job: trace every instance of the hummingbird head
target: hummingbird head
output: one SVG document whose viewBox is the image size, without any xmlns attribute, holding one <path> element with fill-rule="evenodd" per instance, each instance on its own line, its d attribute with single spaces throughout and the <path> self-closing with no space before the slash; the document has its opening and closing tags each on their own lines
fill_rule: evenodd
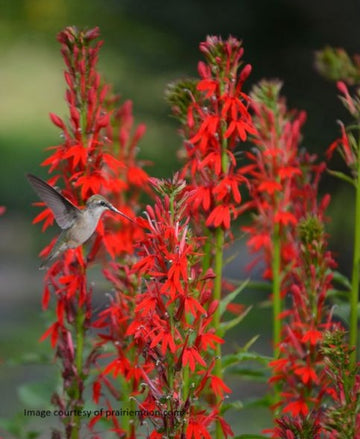
<svg viewBox="0 0 360 439">
<path fill-rule="evenodd" d="M 111 203 L 102 196 L 97 194 L 92 196 L 87 200 L 86 204 L 86 208 L 94 212 L 98 212 L 100 215 L 103 211 L 107 210 L 110 210 L 117 213 L 122 213 L 116 209 Z"/>
</svg>

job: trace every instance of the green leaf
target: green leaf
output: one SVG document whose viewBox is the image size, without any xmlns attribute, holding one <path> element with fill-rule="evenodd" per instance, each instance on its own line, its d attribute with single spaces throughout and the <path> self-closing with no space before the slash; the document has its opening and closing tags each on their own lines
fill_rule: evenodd
<svg viewBox="0 0 360 439">
<path fill-rule="evenodd" d="M 27 407 L 44 409 L 43 408 L 48 406 L 51 398 L 51 393 L 48 391 L 53 387 L 48 385 L 50 383 L 42 382 L 31 382 L 33 383 L 24 384 L 18 388 L 18 396 L 23 405 Z"/>
<path fill-rule="evenodd" d="M 341 273 L 337 271 L 333 271 L 333 280 L 339 283 L 349 290 L 353 289 L 352 288 L 351 282 L 349 280 L 346 276 Z"/>
<path fill-rule="evenodd" d="M 222 364 L 223 370 L 226 369 L 226 368 L 238 363 L 239 362 L 238 357 L 236 354 L 230 354 L 228 355 L 223 355 L 222 358 Z"/>
<path fill-rule="evenodd" d="M 269 299 L 265 300 L 264 300 L 258 303 L 257 307 L 261 309 L 268 309 L 272 307 L 272 300 L 267 300 Z"/>
<path fill-rule="evenodd" d="M 14 416 L 14 419 L 7 419 L 1 418 L 0 421 L 0 428 L 16 437 L 20 437 L 22 429 L 22 427 L 21 422 L 17 423 L 17 421 Z M 20 421 L 20 417 L 18 420 Z"/>
<path fill-rule="evenodd" d="M 244 283 L 242 282 L 247 282 L 247 288 L 250 289 L 260 291 L 271 292 L 272 290 L 272 285 L 270 282 L 264 281 L 255 281 L 247 279 L 246 280 L 242 280 L 231 278 L 227 278 L 229 282 L 230 282 L 236 285 L 239 284 L 240 286 Z"/>
<path fill-rule="evenodd" d="M 249 368 L 239 367 L 239 365 L 235 366 L 232 366 L 227 372 L 228 374 L 235 375 L 239 375 L 243 378 L 249 380 L 260 382 L 267 382 L 269 378 L 269 373 L 268 369 L 259 369 Z"/>
<path fill-rule="evenodd" d="M 223 414 L 227 411 L 231 409 L 241 410 L 243 407 L 243 405 L 241 401 L 235 401 L 233 402 L 223 403 L 221 406 L 221 414 Z"/>
<path fill-rule="evenodd" d="M 274 358 L 266 356 L 265 356 L 255 352 L 247 352 L 242 350 L 234 354 L 226 355 L 222 357 L 222 363 L 223 369 L 224 369 L 238 363 L 246 361 L 255 361 L 263 365 L 267 366 L 269 362 Z"/>
<path fill-rule="evenodd" d="M 223 314 L 226 310 L 227 305 L 233 301 L 244 288 L 248 285 L 250 279 L 246 279 L 248 280 L 243 281 L 235 290 L 225 296 L 225 297 L 221 299 L 219 308 L 220 314 L 221 317 Z"/>
<path fill-rule="evenodd" d="M 326 295 L 328 298 L 333 297 L 331 298 L 335 297 L 347 300 L 349 299 L 349 291 L 344 291 L 335 289 L 332 289 L 328 290 Z"/>
<path fill-rule="evenodd" d="M 242 321 L 252 308 L 252 306 L 249 306 L 243 313 L 228 321 L 222 322 L 220 323 L 219 332 L 220 336 L 222 336 L 230 329 L 237 325 Z"/>
<path fill-rule="evenodd" d="M 340 171 L 336 171 L 328 169 L 328 173 L 331 175 L 348 183 L 355 187 L 356 187 L 356 184 L 353 179 Z"/>
<path fill-rule="evenodd" d="M 29 365 L 34 364 L 38 365 L 40 364 L 44 364 L 48 365 L 51 361 L 50 361 L 52 357 L 47 353 L 27 352 L 28 353 L 23 353 L 23 354 L 16 358 L 9 358 L 6 362 L 6 364 L 10 366 L 25 365 Z"/>
<path fill-rule="evenodd" d="M 248 351 L 251 346 L 256 342 L 260 335 L 256 335 L 250 339 L 245 345 L 242 349 L 242 351 Z"/>
<path fill-rule="evenodd" d="M 18 412 L 18 413 L 14 415 L 11 419 L 0 418 L 0 428 L 5 431 L 11 434 L 12 437 L 20 439 L 35 439 L 40 436 L 40 432 L 34 430 L 30 430 L 26 431 L 28 425 L 30 421 L 30 417 L 25 417 L 22 412 Z"/>
<path fill-rule="evenodd" d="M 268 438 L 270 437 L 261 435 L 253 434 L 242 434 L 240 435 L 235 437 L 234 439 L 270 439 Z"/>
<path fill-rule="evenodd" d="M 337 305 L 333 307 L 333 312 L 334 316 L 335 316 L 346 322 L 350 321 L 349 320 L 350 312 L 350 305 L 347 303 L 338 303 Z"/>
</svg>

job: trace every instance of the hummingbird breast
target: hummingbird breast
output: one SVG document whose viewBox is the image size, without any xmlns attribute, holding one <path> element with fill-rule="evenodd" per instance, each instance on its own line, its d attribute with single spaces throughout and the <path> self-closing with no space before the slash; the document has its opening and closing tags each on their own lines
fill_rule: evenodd
<svg viewBox="0 0 360 439">
<path fill-rule="evenodd" d="M 101 214 L 97 215 L 94 215 L 95 212 L 89 212 L 85 210 L 81 214 L 70 229 L 68 229 L 67 234 L 67 240 L 68 248 L 75 248 L 84 243 L 90 238 L 95 231 Z"/>
</svg>

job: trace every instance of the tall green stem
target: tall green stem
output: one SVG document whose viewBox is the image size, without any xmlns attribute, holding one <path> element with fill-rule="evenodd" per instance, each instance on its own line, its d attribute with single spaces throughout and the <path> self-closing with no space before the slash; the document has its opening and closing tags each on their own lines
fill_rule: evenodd
<svg viewBox="0 0 360 439">
<path fill-rule="evenodd" d="M 274 355 L 274 359 L 278 358 L 279 352 L 279 347 L 281 332 L 281 322 L 279 316 L 282 310 L 281 289 L 280 269 L 281 253 L 281 248 L 279 228 L 278 222 L 274 227 L 273 234 L 273 254 L 272 269 L 273 291 L 273 333 Z"/>
<path fill-rule="evenodd" d="M 350 299 L 350 345 L 354 347 L 354 351 L 351 355 L 351 360 L 352 364 L 355 364 L 357 356 L 358 321 L 358 309 L 359 281 L 360 255 L 360 154 L 359 156 L 358 163 L 356 187 L 355 219 L 354 220 L 354 245 L 353 258 L 352 281 L 352 285 Z"/>
<path fill-rule="evenodd" d="M 204 246 L 204 255 L 202 259 L 202 269 L 204 274 L 205 274 L 211 265 L 212 246 L 213 240 L 213 236 L 211 232 L 207 229 L 205 230 L 206 236 L 206 240 Z"/>
<path fill-rule="evenodd" d="M 215 276 L 214 294 L 214 298 L 219 304 L 221 299 L 222 281 L 223 255 L 224 237 L 224 232 L 222 228 L 218 227 L 215 232 L 215 265 L 214 269 L 216 277 Z M 221 345 L 217 343 L 215 352 L 216 356 L 215 369 L 214 367 L 215 376 L 222 378 L 221 346 Z M 214 327 L 217 332 L 220 327 L 220 307 L 219 305 L 214 315 Z M 221 426 L 219 422 L 217 422 L 216 427 L 216 439 L 221 439 L 223 436 Z M 221 401 L 221 396 L 217 394 L 216 401 L 219 405 Z"/>
<path fill-rule="evenodd" d="M 85 314 L 81 308 L 79 308 L 76 317 L 75 325 L 76 333 L 75 361 L 76 369 L 77 370 L 78 382 L 74 381 L 74 394 L 70 396 L 74 398 L 76 402 L 75 408 L 78 413 L 82 409 L 81 396 L 80 381 L 82 380 L 83 372 L 83 358 L 84 336 L 84 326 Z M 78 439 L 80 436 L 81 420 L 80 416 L 74 415 L 74 424 L 73 428 L 71 432 L 71 439 Z"/>
<path fill-rule="evenodd" d="M 279 317 L 282 310 L 281 289 L 281 275 L 280 271 L 281 267 L 281 246 L 279 225 L 277 222 L 274 227 L 273 234 L 273 252 L 272 271 L 273 291 L 272 289 L 273 297 L 273 333 L 274 357 L 276 360 L 279 356 L 279 345 L 281 338 L 281 321 Z M 280 389 L 276 384 L 274 387 L 274 401 L 275 405 L 279 400 L 280 396 Z"/>
</svg>

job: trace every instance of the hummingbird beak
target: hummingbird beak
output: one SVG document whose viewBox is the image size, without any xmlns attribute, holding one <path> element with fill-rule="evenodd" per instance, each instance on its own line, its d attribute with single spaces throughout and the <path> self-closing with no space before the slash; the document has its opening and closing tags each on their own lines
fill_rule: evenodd
<svg viewBox="0 0 360 439">
<path fill-rule="evenodd" d="M 109 204 L 108 208 L 112 211 L 124 217 L 130 221 L 134 223 L 136 222 L 131 218 L 123 213 L 117 209 L 111 204 L 109 202 Z"/>
</svg>

